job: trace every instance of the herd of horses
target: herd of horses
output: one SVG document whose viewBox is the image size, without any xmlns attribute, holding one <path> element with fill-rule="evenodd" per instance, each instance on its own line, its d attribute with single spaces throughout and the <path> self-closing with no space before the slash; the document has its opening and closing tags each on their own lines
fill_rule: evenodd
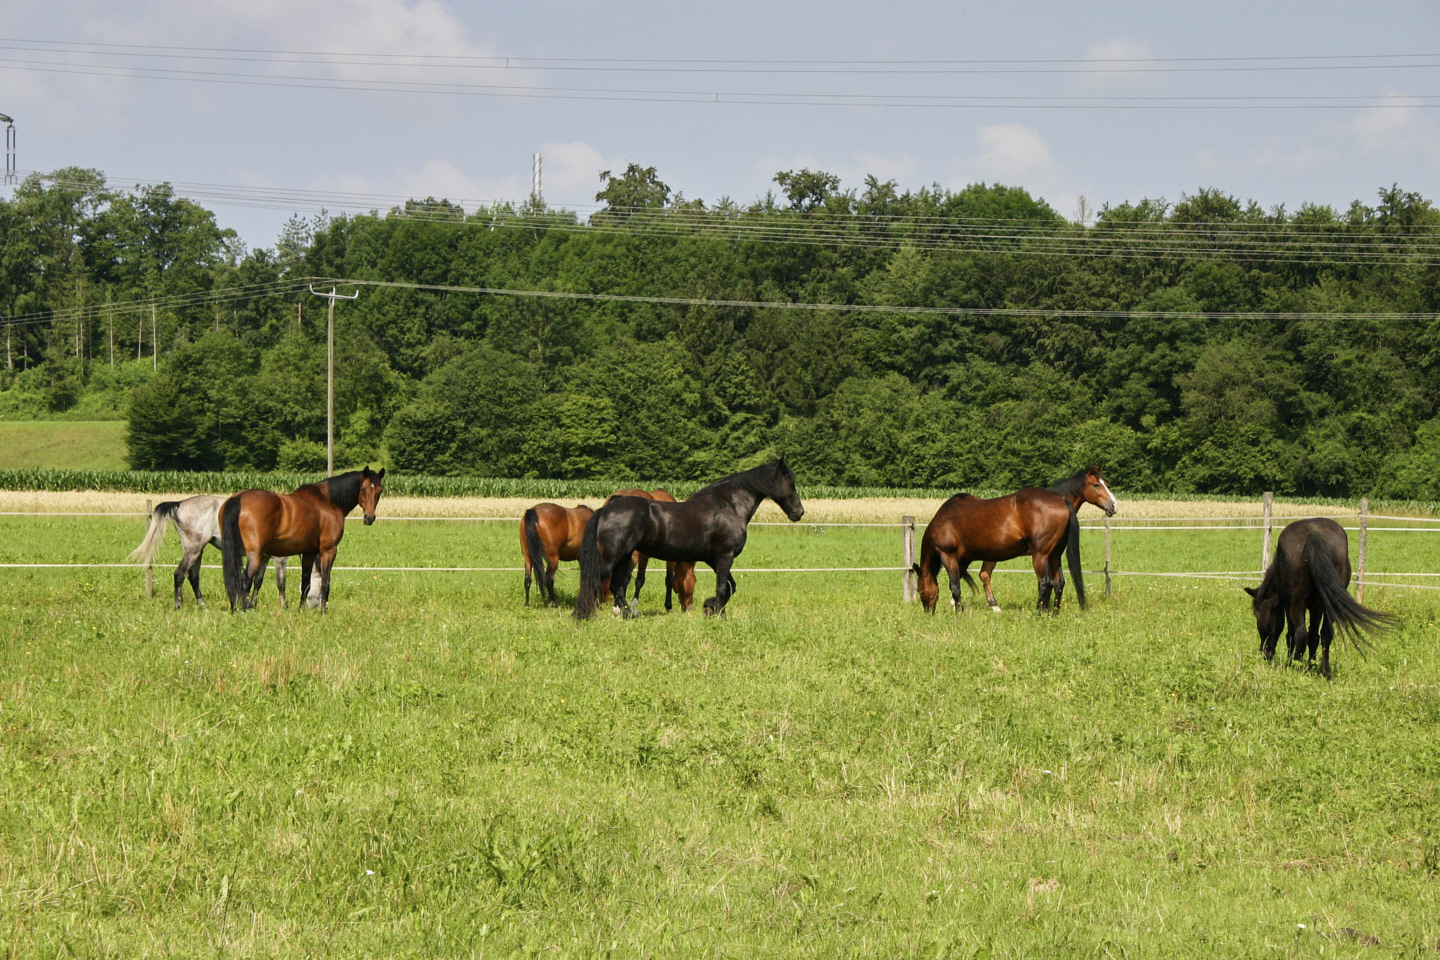
<svg viewBox="0 0 1440 960">
<path fill-rule="evenodd" d="M 608 595 L 616 616 L 635 617 L 649 559 L 666 562 L 666 611 L 677 596 L 683 612 L 693 607 L 696 563 L 706 563 L 716 574 L 716 594 L 702 604 L 705 615 L 723 615 L 736 586 L 731 567 L 745 546 L 750 522 L 761 503 L 771 499 L 793 523 L 806 513 L 790 467 L 781 460 L 728 476 L 679 502 L 665 490 L 621 489 L 597 509 L 540 503 L 526 510 L 519 525 L 527 607 L 533 581 L 543 602 L 558 606 L 554 581 L 559 562 L 578 559 L 581 572 L 573 616 L 580 621 L 594 616 Z M 302 557 L 302 601 L 311 608 L 327 609 L 331 574 L 347 516 L 358 506 L 367 525 L 373 523 L 386 472 L 364 468 L 300 487 L 289 495 L 249 489 L 229 497 L 201 496 L 158 504 L 152 512 L 145 538 L 130 557 L 151 565 L 169 524 L 179 532 L 183 555 L 174 575 L 174 604 L 179 609 L 187 579 L 200 606 L 199 560 L 207 543 L 219 548 L 231 610 L 254 607 L 269 559 L 274 558 L 281 605 L 285 606 L 286 557 Z M 1047 488 L 1027 488 L 1006 496 L 986 499 L 961 493 L 944 502 L 924 530 L 919 561 L 913 566 L 924 611 L 933 614 L 938 604 L 940 568 L 947 570 L 953 611 L 962 612 L 961 582 L 977 590 L 968 568 L 978 561 L 984 594 L 991 611 L 1000 611 L 990 583 L 996 563 L 1029 554 L 1036 574 L 1039 612 L 1058 612 L 1066 583 L 1061 559 L 1067 560 L 1079 606 L 1086 606 L 1079 547 L 1078 508 L 1088 502 L 1113 517 L 1119 505 L 1098 467 L 1090 467 Z M 1265 660 L 1272 659 L 1283 630 L 1292 661 L 1321 652 L 1319 673 L 1330 678 L 1329 649 L 1337 628 L 1360 650 L 1364 631 L 1387 630 L 1399 620 L 1363 606 L 1346 593 L 1351 574 L 1345 530 L 1329 519 L 1317 518 L 1289 524 L 1278 541 L 1276 557 L 1257 588 L 1248 588 Z M 633 574 L 634 598 L 625 599 Z"/>
</svg>

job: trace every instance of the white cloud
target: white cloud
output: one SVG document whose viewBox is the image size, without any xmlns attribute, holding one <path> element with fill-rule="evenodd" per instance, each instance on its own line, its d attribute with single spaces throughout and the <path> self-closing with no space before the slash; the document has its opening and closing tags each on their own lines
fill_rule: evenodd
<svg viewBox="0 0 1440 960">
<path fill-rule="evenodd" d="M 1113 38 L 1088 44 L 1083 58 L 1086 62 L 1082 76 L 1082 85 L 1089 88 L 1140 87 L 1148 88 L 1155 86 L 1161 76 L 1151 71 L 1157 65 L 1138 61 L 1154 60 L 1157 56 L 1151 42 L 1122 38 Z"/>
<path fill-rule="evenodd" d="M 1342 156 L 1335 150 L 1306 143 L 1292 144 L 1273 139 L 1238 155 L 1225 153 L 1215 148 L 1208 148 L 1196 154 L 1196 165 L 1199 170 L 1218 175 L 1261 173 L 1295 174 L 1322 168 L 1338 162 Z"/>
<path fill-rule="evenodd" d="M 965 167 L 978 173 L 972 179 L 995 180 L 1010 185 L 1040 186 L 1054 183 L 1059 177 L 1059 168 L 1046 141 L 1038 130 L 1017 123 L 988 125 L 980 128 L 977 135 L 982 152 L 965 163 Z"/>
</svg>

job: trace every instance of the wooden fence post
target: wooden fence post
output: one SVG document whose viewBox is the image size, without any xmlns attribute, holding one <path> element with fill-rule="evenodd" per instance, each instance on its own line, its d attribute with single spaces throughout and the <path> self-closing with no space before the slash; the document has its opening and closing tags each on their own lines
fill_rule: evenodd
<svg viewBox="0 0 1440 960">
<path fill-rule="evenodd" d="M 1360 510 L 1359 530 L 1358 573 L 1357 579 L 1356 596 L 1357 602 L 1363 603 L 1364 595 L 1364 583 L 1366 564 L 1368 524 L 1368 498 L 1362 498 Z"/>
<path fill-rule="evenodd" d="M 147 563 L 145 570 L 145 594 L 147 599 L 153 598 L 153 563 Z M 148 498 L 145 502 L 145 513 L 147 525 L 152 516 L 153 504 Z"/>
<path fill-rule="evenodd" d="M 1270 564 L 1272 540 L 1272 514 L 1273 492 L 1265 491 L 1263 499 L 1263 529 L 1262 552 L 1262 577 L 1267 572 Z"/>
<path fill-rule="evenodd" d="M 1104 521 L 1104 543 L 1105 557 L 1104 561 L 1105 595 L 1107 599 L 1111 596 L 1111 536 L 1110 519 L 1107 515 Z"/>
<path fill-rule="evenodd" d="M 904 569 L 903 578 L 903 600 L 908 603 L 916 601 L 918 580 L 913 567 L 915 560 L 915 518 L 909 514 L 902 517 Z"/>
</svg>

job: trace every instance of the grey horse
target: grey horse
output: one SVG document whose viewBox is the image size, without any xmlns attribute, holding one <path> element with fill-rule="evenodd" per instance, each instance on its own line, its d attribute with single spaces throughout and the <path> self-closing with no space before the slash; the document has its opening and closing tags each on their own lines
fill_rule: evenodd
<svg viewBox="0 0 1440 960">
<path fill-rule="evenodd" d="M 227 497 L 214 495 L 197 495 L 183 500 L 162 502 L 152 511 L 145 537 L 141 543 L 130 555 L 129 559 L 142 561 L 147 569 L 153 566 L 154 558 L 165 537 L 167 521 L 173 524 L 180 538 L 183 554 L 174 574 L 174 605 L 177 610 L 182 606 L 183 584 L 188 577 L 198 606 L 205 608 L 199 582 L 200 560 L 206 544 L 221 548 L 219 512 Z M 275 557 L 276 580 L 282 608 L 286 606 L 286 557 Z M 263 579 L 264 569 L 263 564 L 256 585 Z"/>
</svg>

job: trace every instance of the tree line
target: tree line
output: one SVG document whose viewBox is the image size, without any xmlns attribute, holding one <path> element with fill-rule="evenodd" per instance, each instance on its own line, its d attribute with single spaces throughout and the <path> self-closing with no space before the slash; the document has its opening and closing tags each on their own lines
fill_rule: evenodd
<svg viewBox="0 0 1440 960">
<path fill-rule="evenodd" d="M 273 248 L 249 250 L 207 210 L 163 186 L 119 191 L 92 170 L 29 177 L 0 208 L 0 308 L 8 313 L 0 417 L 125 417 L 131 467 L 153 469 L 312 469 L 322 464 L 325 421 L 324 311 L 305 283 L 315 277 L 377 282 L 337 309 L 336 414 L 340 461 L 419 473 L 505 477 L 701 479 L 786 455 L 803 483 L 997 489 L 1046 482 L 1098 461 L 1121 490 L 1440 498 L 1440 214 L 1426 198 L 1391 185 L 1366 204 L 1264 208 L 1217 190 L 1103 206 L 1091 221 L 1073 223 L 1022 189 L 993 184 L 909 189 L 871 177 L 854 190 L 824 171 L 781 171 L 774 191 L 748 204 L 686 200 L 646 166 L 601 174 L 596 211 L 587 218 L 534 201 L 470 213 L 433 197 L 372 214 L 290 220 Z"/>
</svg>

